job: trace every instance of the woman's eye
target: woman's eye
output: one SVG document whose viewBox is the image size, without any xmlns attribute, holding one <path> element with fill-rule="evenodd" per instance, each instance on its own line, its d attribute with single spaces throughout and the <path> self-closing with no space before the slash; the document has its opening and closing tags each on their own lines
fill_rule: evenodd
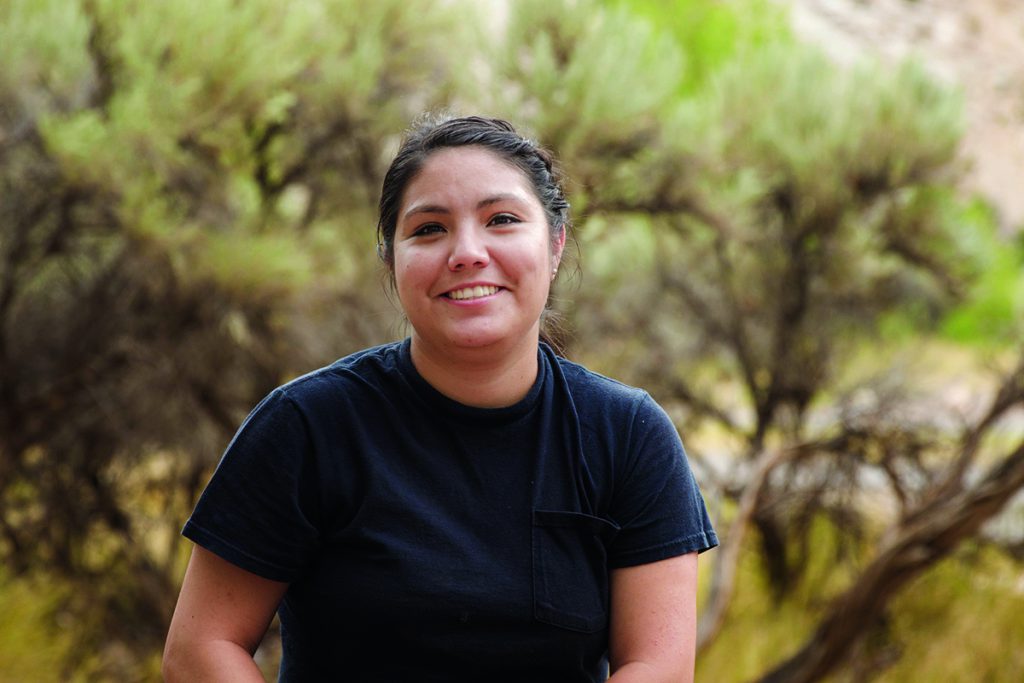
<svg viewBox="0 0 1024 683">
<path fill-rule="evenodd" d="M 511 214 L 498 214 L 491 219 L 490 224 L 495 225 L 511 224 L 520 222 L 520 220 L 515 216 Z"/>
<path fill-rule="evenodd" d="M 422 236 L 434 234 L 441 232 L 445 229 L 440 224 L 434 223 L 428 223 L 416 228 L 413 233 L 414 236 Z"/>
</svg>

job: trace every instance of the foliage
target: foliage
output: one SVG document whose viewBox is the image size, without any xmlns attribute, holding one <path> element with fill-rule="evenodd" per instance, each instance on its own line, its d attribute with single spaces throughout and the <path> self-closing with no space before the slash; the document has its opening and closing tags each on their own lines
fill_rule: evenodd
<svg viewBox="0 0 1024 683">
<path fill-rule="evenodd" d="M 684 70 L 682 51 L 670 38 L 646 20 L 620 7 L 606 10 L 595 0 L 559 3 L 531 0 L 512 3 L 508 30 L 501 40 L 496 40 L 488 55 L 490 68 L 486 84 L 478 96 L 486 109 L 515 119 L 556 151 L 572 177 L 576 212 L 585 207 L 591 190 L 596 190 L 609 180 L 609 172 L 655 141 L 664 114 L 672 108 Z"/>
<path fill-rule="evenodd" d="M 793 42 L 786 13 L 779 5 L 766 0 L 744 0 L 740 2 L 721 3 L 696 0 L 612 0 L 612 4 L 629 8 L 631 13 L 644 18 L 668 33 L 684 52 L 687 67 L 680 85 L 680 94 L 691 94 L 701 88 L 719 69 L 740 54 L 756 54 L 768 46 Z"/>
<path fill-rule="evenodd" d="M 0 659 L 0 679 L 14 681 L 60 681 L 63 677 L 61 663 L 65 658 L 68 650 L 68 638 L 63 634 L 55 634 L 49 614 L 58 609 L 59 591 L 41 581 L 10 582 L 9 577 L 0 575 L 0 631 L 3 635 L 3 655 Z"/>
<path fill-rule="evenodd" d="M 998 236 L 991 212 L 982 204 L 975 202 L 964 211 L 960 220 L 959 251 L 971 255 L 971 261 L 976 264 L 977 273 L 964 303 L 949 314 L 943 322 L 943 329 L 948 337 L 961 343 L 998 348 L 1024 338 L 1024 238 L 1018 235 L 1015 241 Z"/>
</svg>

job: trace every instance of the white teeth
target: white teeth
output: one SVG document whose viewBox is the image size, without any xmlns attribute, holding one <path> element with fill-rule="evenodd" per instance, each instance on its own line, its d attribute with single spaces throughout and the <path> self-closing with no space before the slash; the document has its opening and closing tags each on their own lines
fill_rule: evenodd
<svg viewBox="0 0 1024 683">
<path fill-rule="evenodd" d="M 493 286 L 476 286 L 452 291 L 448 293 L 448 297 L 455 300 L 464 300 L 474 298 L 478 298 L 496 293 L 499 287 Z"/>
</svg>

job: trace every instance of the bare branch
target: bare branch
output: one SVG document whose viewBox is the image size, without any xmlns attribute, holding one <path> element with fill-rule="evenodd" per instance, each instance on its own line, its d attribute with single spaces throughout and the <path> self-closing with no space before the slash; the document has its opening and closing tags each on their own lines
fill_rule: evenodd
<svg viewBox="0 0 1024 683">
<path fill-rule="evenodd" d="M 754 471 L 743 490 L 736 516 L 722 540 L 713 570 L 707 608 L 700 616 L 698 625 L 697 646 L 698 653 L 704 649 L 720 631 L 734 593 L 736 572 L 746 531 L 756 510 L 771 471 L 791 455 L 790 451 L 764 451 L 756 458 Z"/>
<path fill-rule="evenodd" d="M 927 493 L 920 509 L 915 515 L 928 515 L 932 507 L 962 489 L 964 475 L 973 463 L 985 434 L 1007 412 L 1019 404 L 1024 404 L 1024 352 L 1022 352 L 1020 362 L 1013 372 L 1004 379 L 988 410 L 978 423 L 966 431 L 962 438 L 960 452 L 938 483 Z"/>
<path fill-rule="evenodd" d="M 803 443 L 789 448 L 777 450 L 766 450 L 744 459 L 754 461 L 753 470 L 742 491 L 736 515 L 723 538 L 713 568 L 708 605 L 700 617 L 698 626 L 697 647 L 699 652 L 707 647 L 720 631 L 734 593 L 736 573 L 744 538 L 752 520 L 763 505 L 771 473 L 779 466 L 814 453 L 831 450 L 838 442 L 833 439 L 828 441 Z"/>
</svg>

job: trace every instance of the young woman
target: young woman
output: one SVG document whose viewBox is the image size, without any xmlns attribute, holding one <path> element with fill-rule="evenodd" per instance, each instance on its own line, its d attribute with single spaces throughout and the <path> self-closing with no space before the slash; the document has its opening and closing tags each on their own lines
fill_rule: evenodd
<svg viewBox="0 0 1024 683">
<path fill-rule="evenodd" d="M 276 389 L 257 406 L 236 434 L 183 532 L 196 543 L 167 639 L 163 670 L 168 680 L 262 680 L 252 657 L 276 609 L 281 619 L 283 651 L 280 680 L 592 682 L 691 681 L 694 667 L 697 554 L 718 544 L 674 426 L 648 395 L 560 358 L 541 339 L 541 318 L 565 245 L 569 208 L 549 155 L 503 121 L 470 117 L 423 123 L 408 134 L 385 178 L 380 205 L 379 248 L 412 331 L 410 338 L 354 354 Z"/>
</svg>

